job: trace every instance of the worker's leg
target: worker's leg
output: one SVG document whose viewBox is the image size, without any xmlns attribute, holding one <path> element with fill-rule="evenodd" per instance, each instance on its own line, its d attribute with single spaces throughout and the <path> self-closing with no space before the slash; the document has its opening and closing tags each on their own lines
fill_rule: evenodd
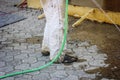
<svg viewBox="0 0 120 80">
<path fill-rule="evenodd" d="M 65 3 L 64 1 L 66 0 L 47 0 L 44 4 L 43 2 L 43 7 L 46 18 L 46 24 L 49 26 L 45 26 L 48 28 L 44 28 L 47 30 L 45 30 L 46 32 L 44 34 L 44 39 L 46 35 L 47 37 L 48 35 L 48 42 L 49 42 L 48 46 L 50 50 L 50 60 L 51 60 L 56 56 L 58 52 L 61 47 L 62 42 L 63 38 L 63 34 L 64 30 L 63 31 L 64 27 L 64 14 L 65 10 L 64 12 L 65 6 L 64 8 Z M 63 51 L 61 58 L 63 59 L 64 57 L 64 53 Z M 69 59 L 73 59 L 73 57 L 71 58 L 70 56 Z M 66 48 L 66 44 L 64 49 L 65 50 Z M 44 43 L 44 40 L 43 41 Z M 43 46 L 44 48 L 44 45 Z"/>
<path fill-rule="evenodd" d="M 49 19 L 46 19 L 46 24 L 45 27 L 44 31 L 44 35 L 42 43 L 42 54 L 47 56 L 47 54 L 48 56 L 50 51 L 49 46 L 49 33 L 50 35 L 49 27 L 50 27 L 48 22 L 47 21 Z M 49 15 L 47 14 L 48 12 L 47 8 L 48 4 L 46 3 L 50 2 L 50 0 L 46 1 L 47 0 L 40 0 L 42 4 L 42 5 L 46 18 L 48 18 L 47 16 Z"/>
<path fill-rule="evenodd" d="M 50 1 L 51 5 L 50 3 L 48 10 L 49 8 L 51 10 L 49 16 L 51 15 L 51 18 L 48 19 L 50 26 L 49 26 L 51 30 L 50 31 L 49 38 L 49 42 L 50 54 L 50 58 L 51 60 L 56 56 L 58 52 L 61 47 L 62 42 L 63 38 L 63 34 L 64 20 L 64 13 L 65 11 L 64 10 L 65 6 L 64 8 L 65 2 L 64 1 L 66 0 L 50 0 L 51 2 Z M 64 54 L 63 52 L 61 57 L 65 55 Z M 66 46 L 65 47 L 66 49 Z"/>
<path fill-rule="evenodd" d="M 44 36 L 42 46 L 42 52 L 44 52 L 49 51 L 50 48 L 50 58 L 50 59 L 54 59 L 53 58 L 57 53 L 61 46 L 63 37 L 63 32 L 64 20 L 63 22 L 64 16 L 63 17 L 64 13 L 64 4 L 66 3 L 62 2 L 66 0 L 46 0 L 48 1 L 44 0 L 41 0 L 41 1 L 43 8 L 46 18 L 46 26 L 44 32 Z M 63 7 L 63 9 L 61 8 Z M 62 9 L 62 12 L 61 10 Z"/>
<path fill-rule="evenodd" d="M 44 37 L 42 43 L 42 54 L 47 56 L 47 54 L 48 56 L 50 52 L 49 47 L 49 28 L 47 27 L 49 27 L 47 23 L 46 22 L 46 26 L 44 32 Z"/>
</svg>

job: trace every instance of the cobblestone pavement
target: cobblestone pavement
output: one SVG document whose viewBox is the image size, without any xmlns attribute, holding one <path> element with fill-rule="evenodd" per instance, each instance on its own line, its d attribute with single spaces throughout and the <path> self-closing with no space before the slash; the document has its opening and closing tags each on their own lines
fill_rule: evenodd
<svg viewBox="0 0 120 80">
<path fill-rule="evenodd" d="M 0 28 L 0 76 L 13 72 L 20 71 L 22 70 L 35 68 L 43 65 L 49 62 L 49 57 L 45 57 L 41 55 L 41 41 L 43 36 L 43 32 L 45 24 L 45 19 L 38 20 L 37 17 L 40 13 L 40 11 L 38 10 L 28 9 L 24 9 L 17 12 L 15 13 L 20 14 L 21 14 L 27 17 L 28 18 L 24 20 L 13 24 L 11 24 L 2 28 Z M 96 45 L 91 45 L 87 42 L 75 41 L 68 41 L 68 49 L 78 55 L 79 61 L 80 62 L 76 62 L 70 65 L 60 64 L 54 64 L 47 68 L 40 71 L 35 72 L 31 73 L 23 74 L 25 75 L 20 75 L 3 79 L 1 80 L 108 80 L 110 79 L 102 78 L 98 79 L 97 76 L 100 76 L 99 69 L 102 67 L 106 67 L 109 65 L 104 62 L 107 58 L 107 55 L 99 51 L 99 50 Z M 15 4 L 19 2 L 21 0 L 1 0 L 0 3 L 0 11 L 8 12 L 13 11 L 18 11 L 18 8 L 12 6 Z"/>
</svg>

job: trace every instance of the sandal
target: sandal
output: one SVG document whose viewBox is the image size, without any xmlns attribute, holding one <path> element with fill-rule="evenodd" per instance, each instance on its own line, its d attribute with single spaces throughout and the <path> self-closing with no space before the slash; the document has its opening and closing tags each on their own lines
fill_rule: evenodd
<svg viewBox="0 0 120 80">
<path fill-rule="evenodd" d="M 70 63 L 77 62 L 78 58 L 76 57 L 65 54 L 64 58 L 62 62 L 63 63 Z"/>
<path fill-rule="evenodd" d="M 43 56 L 49 56 L 50 54 L 50 52 L 48 51 L 43 51 L 41 52 Z"/>
</svg>

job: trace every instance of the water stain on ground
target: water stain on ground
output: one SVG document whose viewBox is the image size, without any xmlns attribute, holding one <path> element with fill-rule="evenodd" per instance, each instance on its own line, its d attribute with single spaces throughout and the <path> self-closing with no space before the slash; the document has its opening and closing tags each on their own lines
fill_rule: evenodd
<svg viewBox="0 0 120 80">
<path fill-rule="evenodd" d="M 43 36 L 33 36 L 35 37 L 28 38 L 26 39 L 26 43 L 37 44 L 41 44 L 42 42 Z"/>
<path fill-rule="evenodd" d="M 73 29 L 71 25 L 78 19 L 72 18 L 74 17 L 69 17 L 69 29 L 68 40 L 75 40 L 88 41 L 92 44 L 93 44 L 97 45 L 100 50 L 108 55 L 108 59 L 105 62 L 109 64 L 109 67 L 106 68 L 102 68 L 98 70 L 102 75 L 102 77 L 106 77 L 112 79 L 110 78 L 116 79 L 120 79 L 120 64 L 119 66 L 120 62 L 120 33 L 114 25 L 110 24 L 102 23 L 94 22 L 86 20 L 79 26 L 74 28 Z"/>
</svg>

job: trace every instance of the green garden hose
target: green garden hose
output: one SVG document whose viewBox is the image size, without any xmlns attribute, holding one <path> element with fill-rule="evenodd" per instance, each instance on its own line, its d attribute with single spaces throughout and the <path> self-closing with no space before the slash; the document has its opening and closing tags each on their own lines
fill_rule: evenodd
<svg viewBox="0 0 120 80">
<path fill-rule="evenodd" d="M 19 72 L 15 72 L 10 74 L 5 74 L 7 75 L 0 76 L 0 80 L 1 79 L 14 76 L 27 73 L 38 71 L 47 67 L 51 65 L 59 58 L 63 51 L 66 41 L 67 34 L 68 26 L 68 0 L 66 0 L 65 12 L 65 16 L 64 27 L 64 37 L 61 48 L 60 49 L 58 53 L 52 61 L 44 65 L 37 68 L 32 69 L 28 70 L 24 70 Z"/>
</svg>

